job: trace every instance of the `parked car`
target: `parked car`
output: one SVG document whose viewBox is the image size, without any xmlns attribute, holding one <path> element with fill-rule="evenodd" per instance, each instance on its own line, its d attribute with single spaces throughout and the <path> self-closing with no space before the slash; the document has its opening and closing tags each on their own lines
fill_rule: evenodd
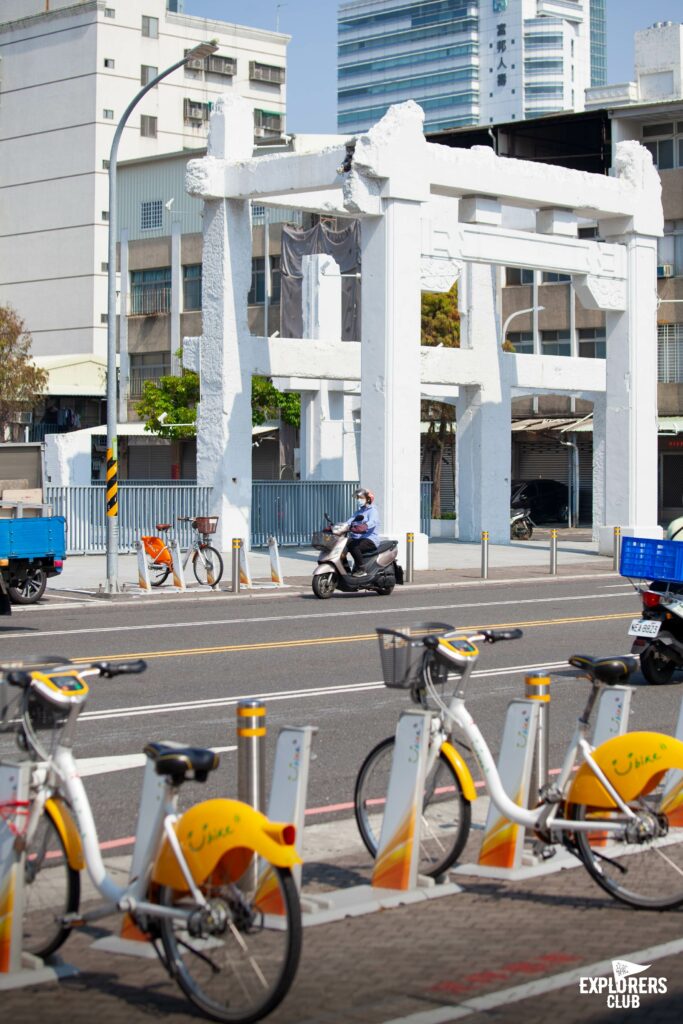
<svg viewBox="0 0 683 1024">
<path fill-rule="evenodd" d="M 513 481 L 511 489 L 511 509 L 525 508 L 530 510 L 530 516 L 534 523 L 566 523 L 568 512 L 568 486 L 558 481 L 543 479 Z"/>
</svg>

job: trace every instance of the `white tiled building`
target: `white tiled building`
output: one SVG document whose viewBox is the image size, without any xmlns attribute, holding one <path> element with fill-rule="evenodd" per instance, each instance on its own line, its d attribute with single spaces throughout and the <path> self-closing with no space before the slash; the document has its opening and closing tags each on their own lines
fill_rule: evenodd
<svg viewBox="0 0 683 1024">
<path fill-rule="evenodd" d="M 425 131 L 438 131 L 459 126 L 502 122 L 537 116 L 563 110 L 582 110 L 585 87 L 605 84 L 605 0 L 358 0 L 340 4 L 338 23 L 338 128 L 345 132 L 362 131 L 378 120 L 392 103 L 414 98 L 426 111 Z"/>
<path fill-rule="evenodd" d="M 179 0 L 3 0 L 0 10 L 0 194 L 2 198 L 2 230 L 0 234 L 0 297 L 17 310 L 33 337 L 33 352 L 37 357 L 74 356 L 102 358 L 106 349 L 108 197 L 108 158 L 114 131 L 128 103 L 145 83 L 201 41 L 216 38 L 220 47 L 215 55 L 176 71 L 143 98 L 131 115 L 121 141 L 120 161 L 205 147 L 211 101 L 224 92 L 242 95 L 253 105 L 256 138 L 279 137 L 285 129 L 286 35 L 184 15 Z M 155 194 L 140 204 L 141 229 L 157 230 L 169 212 Z"/>
</svg>

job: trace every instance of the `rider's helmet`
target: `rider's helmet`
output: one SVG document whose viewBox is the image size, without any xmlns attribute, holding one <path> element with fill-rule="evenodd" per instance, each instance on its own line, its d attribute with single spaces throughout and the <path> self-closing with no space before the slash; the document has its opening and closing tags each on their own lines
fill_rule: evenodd
<svg viewBox="0 0 683 1024">
<path fill-rule="evenodd" d="M 683 517 L 676 518 L 669 525 L 666 532 L 666 540 L 672 540 L 683 541 Z"/>
<path fill-rule="evenodd" d="M 364 488 L 359 488 L 354 492 L 353 496 L 361 502 L 368 506 L 373 504 L 374 500 L 374 493 Z"/>
</svg>

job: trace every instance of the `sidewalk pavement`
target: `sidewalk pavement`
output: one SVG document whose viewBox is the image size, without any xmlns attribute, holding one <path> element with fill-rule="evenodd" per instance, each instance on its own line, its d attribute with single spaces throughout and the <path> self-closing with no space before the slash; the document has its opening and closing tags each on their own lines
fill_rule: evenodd
<svg viewBox="0 0 683 1024">
<path fill-rule="evenodd" d="M 414 578 L 417 583 L 448 583 L 456 580 L 481 579 L 481 544 L 433 538 L 429 544 L 429 569 L 415 571 Z M 489 545 L 489 579 L 513 577 L 519 574 L 536 576 L 549 573 L 550 561 L 549 531 L 538 531 L 532 541 L 512 541 L 506 545 Z M 612 558 L 599 555 L 597 542 L 592 540 L 589 530 L 558 530 L 558 573 L 567 575 L 568 570 L 601 572 L 612 570 Z M 97 555 L 72 555 L 67 558 L 61 575 L 48 581 L 49 592 L 74 591 L 97 592 L 106 579 L 106 565 L 105 554 Z M 280 551 L 281 567 L 285 583 L 293 586 L 309 588 L 312 571 L 318 558 L 315 549 L 282 547 Z M 270 581 L 270 566 L 267 549 L 254 549 L 247 554 L 253 582 Z M 121 553 L 118 562 L 119 581 L 127 587 L 137 587 L 137 556 Z M 223 552 L 224 571 L 219 590 L 231 589 L 231 552 Z M 187 585 L 199 589 L 188 566 L 186 577 Z M 167 583 L 163 590 L 171 590 Z"/>
</svg>

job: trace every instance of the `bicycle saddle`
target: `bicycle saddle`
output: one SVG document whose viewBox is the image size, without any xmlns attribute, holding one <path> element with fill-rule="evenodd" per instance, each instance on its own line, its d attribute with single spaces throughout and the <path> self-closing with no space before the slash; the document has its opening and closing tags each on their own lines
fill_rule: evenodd
<svg viewBox="0 0 683 1024">
<path fill-rule="evenodd" d="M 210 749 L 178 746 L 159 742 L 149 742 L 144 749 L 144 754 L 152 760 L 157 774 L 170 776 L 173 785 L 179 785 L 187 778 L 188 772 L 192 772 L 195 781 L 203 782 L 207 779 L 209 772 L 218 767 L 220 759 L 218 754 Z"/>
<path fill-rule="evenodd" d="M 639 662 L 637 658 L 629 656 L 619 656 L 608 658 L 593 658 L 583 655 L 575 655 L 569 658 L 569 664 L 581 670 L 593 681 L 599 681 L 609 685 L 625 682 L 633 671 L 638 667 Z"/>
<path fill-rule="evenodd" d="M 170 523 L 157 523 L 156 526 L 157 531 L 164 531 L 169 529 L 171 525 Z"/>
</svg>

